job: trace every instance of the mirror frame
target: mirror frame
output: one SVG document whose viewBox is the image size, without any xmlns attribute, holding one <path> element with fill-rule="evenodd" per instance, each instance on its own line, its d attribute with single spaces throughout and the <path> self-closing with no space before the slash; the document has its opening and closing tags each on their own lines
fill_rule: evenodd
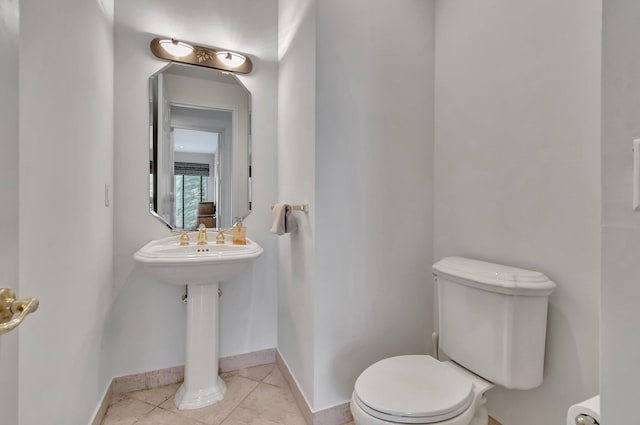
<svg viewBox="0 0 640 425">
<path fill-rule="evenodd" d="M 234 73 L 230 73 L 210 68 L 205 68 L 173 61 L 151 75 L 148 80 L 149 90 L 149 138 L 149 171 L 150 175 L 149 182 L 149 210 L 152 216 L 172 230 L 180 230 L 191 231 L 191 229 L 176 228 L 157 212 L 158 198 L 157 194 L 158 188 L 158 166 L 157 162 L 158 138 L 157 125 L 159 121 L 158 112 L 157 82 L 157 77 L 173 67 L 189 68 L 194 70 L 202 70 L 213 73 L 227 74 L 235 79 L 238 85 L 244 88 L 249 96 L 247 115 L 246 151 L 247 181 L 246 193 L 247 205 L 242 211 L 236 211 L 233 201 L 230 210 L 231 222 L 223 225 L 217 220 L 215 230 L 224 227 L 230 227 L 237 218 L 244 220 L 252 212 L 252 93 Z M 188 105 L 181 103 L 175 102 L 170 105 L 200 109 L 213 109 L 207 106 L 199 105 Z M 231 198 L 233 198 L 234 189 L 233 168 L 235 161 L 232 157 L 231 188 Z M 216 210 L 221 206 L 216 205 Z"/>
</svg>

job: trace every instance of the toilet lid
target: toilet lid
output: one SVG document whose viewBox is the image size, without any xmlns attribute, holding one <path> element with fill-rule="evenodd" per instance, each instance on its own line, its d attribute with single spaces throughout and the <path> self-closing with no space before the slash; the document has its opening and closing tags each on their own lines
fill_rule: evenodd
<svg viewBox="0 0 640 425">
<path fill-rule="evenodd" d="M 387 358 L 372 365 L 361 374 L 355 383 L 355 396 L 366 406 L 369 413 L 381 418 L 390 415 L 397 418 L 406 418 L 408 422 L 433 422 L 428 419 L 437 416 L 439 421 L 449 419 L 458 415 L 467 409 L 473 400 L 473 384 L 469 379 L 445 364 L 427 355 L 410 355 Z"/>
</svg>

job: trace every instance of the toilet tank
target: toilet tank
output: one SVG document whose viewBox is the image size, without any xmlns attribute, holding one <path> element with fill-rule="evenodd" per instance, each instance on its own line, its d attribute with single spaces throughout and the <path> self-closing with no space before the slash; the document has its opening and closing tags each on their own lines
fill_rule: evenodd
<svg viewBox="0 0 640 425">
<path fill-rule="evenodd" d="M 437 295 L 439 347 L 449 358 L 467 369 L 493 383 L 511 389 L 532 389 L 542 384 L 545 344 L 548 299 L 556 285 L 542 273 L 475 260 L 457 257 L 448 257 L 433 265 L 434 279 Z"/>
</svg>

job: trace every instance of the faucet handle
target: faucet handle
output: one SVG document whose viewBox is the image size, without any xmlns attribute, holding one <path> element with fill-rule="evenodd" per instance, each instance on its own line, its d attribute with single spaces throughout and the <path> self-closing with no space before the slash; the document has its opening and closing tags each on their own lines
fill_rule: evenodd
<svg viewBox="0 0 640 425">
<path fill-rule="evenodd" d="M 177 233 L 179 237 L 179 240 L 180 246 L 184 246 L 189 245 L 190 241 L 188 234 L 188 232 L 184 230 L 177 230 L 179 231 L 172 230 L 172 233 Z"/>
<path fill-rule="evenodd" d="M 224 244 L 225 242 L 225 238 L 224 233 L 230 229 L 222 229 L 220 230 L 219 230 L 216 236 L 216 244 Z"/>
</svg>

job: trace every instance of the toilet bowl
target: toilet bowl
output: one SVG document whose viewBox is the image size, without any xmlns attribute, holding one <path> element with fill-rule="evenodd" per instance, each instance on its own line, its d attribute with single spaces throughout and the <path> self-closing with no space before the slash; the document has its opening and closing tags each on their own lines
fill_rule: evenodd
<svg viewBox="0 0 640 425">
<path fill-rule="evenodd" d="M 428 355 L 410 355 L 387 358 L 368 367 L 357 379 L 351 401 L 351 409 L 356 425 L 422 424 L 451 425 L 488 425 L 485 393 L 495 385 L 508 389 L 532 389 L 542 384 L 548 298 L 556 286 L 542 273 L 465 258 L 449 257 L 434 264 L 433 271 L 438 309 L 435 353 L 445 353 L 451 361 L 442 362 Z"/>
<path fill-rule="evenodd" d="M 362 373 L 356 382 L 350 409 L 357 425 L 420 424 L 451 425 L 486 425 L 488 420 L 484 394 L 494 385 L 451 362 L 441 362 L 428 355 L 407 355 L 388 358 L 375 363 Z"/>
</svg>

